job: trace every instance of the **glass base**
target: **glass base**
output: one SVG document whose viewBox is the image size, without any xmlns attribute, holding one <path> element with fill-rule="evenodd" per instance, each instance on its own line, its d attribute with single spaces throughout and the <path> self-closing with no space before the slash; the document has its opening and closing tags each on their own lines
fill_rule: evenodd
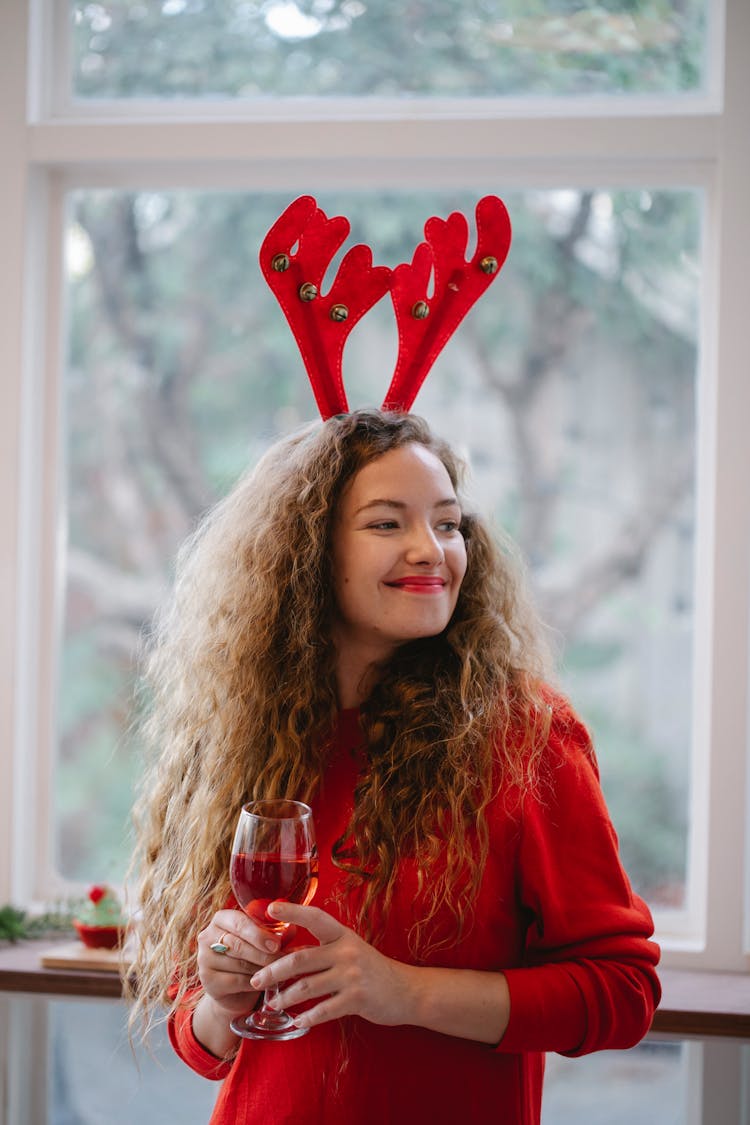
<svg viewBox="0 0 750 1125">
<path fill-rule="evenodd" d="M 265 1011 L 261 1009 L 247 1016 L 237 1017 L 229 1024 L 233 1032 L 240 1037 L 270 1041 L 279 1041 L 288 1040 L 300 1037 L 308 1032 L 308 1028 L 295 1026 L 292 1017 L 285 1012 Z"/>
</svg>

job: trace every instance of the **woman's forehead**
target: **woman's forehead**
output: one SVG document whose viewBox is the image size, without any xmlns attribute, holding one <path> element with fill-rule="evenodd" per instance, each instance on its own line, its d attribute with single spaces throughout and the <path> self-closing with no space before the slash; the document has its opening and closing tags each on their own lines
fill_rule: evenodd
<svg viewBox="0 0 750 1125">
<path fill-rule="evenodd" d="M 455 492 L 447 469 L 438 456 L 430 449 L 418 443 L 410 443 L 388 451 L 366 464 L 352 477 L 341 499 L 347 506 L 357 502 L 364 497 L 375 498 L 381 494 L 386 498 L 391 498 L 418 487 L 431 489 L 440 494 L 440 499 L 455 498 Z"/>
</svg>

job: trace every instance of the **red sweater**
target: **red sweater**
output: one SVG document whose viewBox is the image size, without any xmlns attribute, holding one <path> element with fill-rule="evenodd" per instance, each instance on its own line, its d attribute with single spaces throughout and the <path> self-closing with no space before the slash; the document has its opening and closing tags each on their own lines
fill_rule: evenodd
<svg viewBox="0 0 750 1125">
<path fill-rule="evenodd" d="M 273 1044 L 244 1040 L 233 1062 L 217 1061 L 193 1036 L 189 1006 L 170 1018 L 170 1038 L 180 1057 L 203 1077 L 224 1080 L 210 1125 L 365 1125 L 452 1125 L 464 1121 L 496 1121 L 505 1125 L 539 1125 L 545 1051 L 577 1055 L 601 1049 L 634 1046 L 648 1030 L 661 991 L 655 972 L 659 948 L 648 940 L 654 928 L 647 906 L 633 893 L 618 857 L 616 838 L 603 799 L 587 732 L 564 704 L 555 707 L 549 747 L 550 781 L 516 808 L 500 794 L 489 806 L 490 851 L 477 903 L 475 922 L 458 943 L 425 959 L 429 965 L 505 972 L 510 992 L 510 1022 L 500 1043 L 493 1047 L 413 1027 L 381 1027 L 355 1017 L 318 1026 L 299 1039 Z M 331 864 L 331 845 L 347 828 L 360 759 L 355 752 L 360 738 L 355 713 L 342 714 L 335 753 L 314 806 L 320 861 L 320 880 L 315 904 L 338 916 L 332 893 L 342 874 Z M 411 962 L 406 938 L 420 901 L 413 862 L 404 860 L 380 949 L 389 956 Z"/>
</svg>

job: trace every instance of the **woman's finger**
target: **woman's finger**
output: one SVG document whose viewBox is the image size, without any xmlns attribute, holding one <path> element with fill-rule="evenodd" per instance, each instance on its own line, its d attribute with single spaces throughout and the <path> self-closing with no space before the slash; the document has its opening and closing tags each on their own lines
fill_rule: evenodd
<svg viewBox="0 0 750 1125">
<path fill-rule="evenodd" d="M 330 954 L 325 946 L 311 946 L 300 948 L 271 961 L 266 966 L 255 973 L 252 978 L 253 987 L 263 989 L 310 974 L 320 974 L 332 967 Z"/>
<path fill-rule="evenodd" d="M 298 1027 L 310 1028 L 331 1020 L 340 1019 L 346 1015 L 355 1014 L 354 1010 L 347 1005 L 345 999 L 337 995 L 329 995 L 318 1004 L 294 1016 L 294 1024 Z"/>
<path fill-rule="evenodd" d="M 278 954 L 280 946 L 278 939 L 271 941 L 266 934 L 259 939 L 252 933 L 245 933 L 234 930 L 224 930 L 218 931 L 211 929 L 211 937 L 215 932 L 217 936 L 209 943 L 208 948 L 215 957 L 230 957 L 236 960 L 245 960 L 257 964 L 265 964 Z"/>
<path fill-rule="evenodd" d="M 281 947 L 280 939 L 269 931 L 261 928 L 239 911 L 223 910 L 218 912 L 206 928 L 199 936 L 199 947 L 209 949 L 214 956 L 229 956 L 256 964 L 266 964 L 270 955 L 275 957 Z"/>
<path fill-rule="evenodd" d="M 270 1005 L 281 1010 L 292 1008 L 324 997 L 330 998 L 335 991 L 335 983 L 334 974 L 328 971 L 308 975 L 291 981 L 288 985 L 278 992 Z"/>
<path fill-rule="evenodd" d="M 302 906 L 281 900 L 271 902 L 267 909 L 267 913 L 277 920 L 293 924 L 305 929 L 322 943 L 326 943 L 334 941 L 347 931 L 346 927 L 322 909 L 311 906 Z"/>
<path fill-rule="evenodd" d="M 261 953 L 255 953 L 252 961 L 230 954 L 218 954 L 211 951 L 210 960 L 204 959 L 203 967 L 213 973 L 220 973 L 226 975 L 235 975 L 242 974 L 244 979 L 249 980 L 259 969 L 272 962 L 274 956 Z"/>
<path fill-rule="evenodd" d="M 221 991 L 222 996 L 243 995 L 257 992 L 250 983 L 250 974 L 243 972 L 231 972 L 222 971 L 211 974 L 211 979 L 216 986 L 213 991 Z"/>
</svg>

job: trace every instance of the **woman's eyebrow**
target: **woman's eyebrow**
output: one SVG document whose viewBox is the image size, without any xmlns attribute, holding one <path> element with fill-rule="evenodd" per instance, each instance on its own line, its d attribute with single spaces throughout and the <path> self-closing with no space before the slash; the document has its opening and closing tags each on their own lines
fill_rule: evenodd
<svg viewBox="0 0 750 1125">
<path fill-rule="evenodd" d="M 357 515 L 371 508 L 378 507 L 387 507 L 399 510 L 404 510 L 409 506 L 404 502 L 399 500 L 386 498 L 375 498 L 362 505 L 353 513 Z M 460 507 L 459 503 L 456 497 L 450 497 L 439 500 L 434 504 L 434 508 Z"/>
</svg>

